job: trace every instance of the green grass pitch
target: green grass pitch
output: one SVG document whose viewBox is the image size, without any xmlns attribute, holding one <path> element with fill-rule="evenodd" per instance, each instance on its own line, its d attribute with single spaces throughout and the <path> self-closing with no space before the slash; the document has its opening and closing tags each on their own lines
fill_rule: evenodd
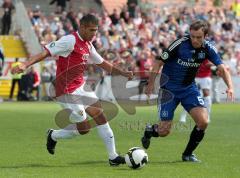
<svg viewBox="0 0 240 178">
<path fill-rule="evenodd" d="M 0 178 L 14 178 L 18 177 L 23 178 L 54 178 L 89 178 L 129 178 L 133 177 L 140 178 L 184 178 L 188 177 L 199 178 L 240 178 L 240 104 L 223 104 L 213 105 L 212 112 L 212 121 L 209 126 L 207 132 L 203 141 L 195 152 L 202 163 L 185 163 L 181 162 L 181 154 L 185 146 L 194 123 L 190 120 L 184 125 L 178 124 L 179 107 L 175 114 L 175 123 L 172 132 L 168 137 L 164 138 L 153 139 L 150 147 L 147 151 L 149 158 L 149 164 L 142 169 L 138 170 L 131 170 L 125 164 L 118 167 L 109 167 L 107 155 L 104 145 L 97 135 L 96 129 L 93 129 L 90 134 L 69 140 L 62 140 L 58 142 L 55 155 L 53 156 L 48 154 L 45 147 L 46 142 L 45 133 L 48 128 L 57 128 L 54 119 L 55 115 L 61 108 L 55 103 L 14 103 L 0 103 Z M 156 107 L 138 107 L 135 115 L 129 115 L 121 109 L 115 120 L 114 118 L 110 123 L 115 135 L 117 148 L 119 153 L 125 154 L 130 147 L 137 146 L 141 146 L 140 141 L 143 131 L 145 123 L 149 122 L 153 123 L 157 121 L 157 112 Z"/>
</svg>

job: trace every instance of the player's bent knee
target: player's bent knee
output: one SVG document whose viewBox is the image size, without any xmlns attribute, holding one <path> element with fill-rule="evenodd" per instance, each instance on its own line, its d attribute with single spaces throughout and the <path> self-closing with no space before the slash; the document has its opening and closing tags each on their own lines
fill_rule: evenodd
<svg viewBox="0 0 240 178">
<path fill-rule="evenodd" d="M 101 113 L 96 117 L 94 119 L 97 124 L 98 125 L 102 125 L 107 123 L 107 120 L 103 113 Z"/>
<path fill-rule="evenodd" d="M 90 131 L 88 130 L 78 130 L 79 134 L 84 135 L 88 133 Z"/>
<path fill-rule="evenodd" d="M 107 121 L 107 120 L 103 113 L 103 109 L 99 106 L 97 106 L 101 104 L 97 104 L 95 105 L 90 105 L 92 106 L 86 109 L 86 110 L 88 114 L 89 115 L 94 119 L 97 125 L 102 125 L 108 122 Z"/>
<path fill-rule="evenodd" d="M 85 126 L 83 127 L 77 127 L 79 134 L 83 135 L 87 134 L 90 130 L 90 126 Z"/>
<path fill-rule="evenodd" d="M 85 120 L 85 121 L 81 123 L 77 123 L 77 129 L 79 133 L 79 134 L 83 135 L 87 134 L 90 130 L 91 127 L 87 120 Z"/>
<path fill-rule="evenodd" d="M 203 129 L 201 130 L 205 130 L 206 129 L 208 125 L 208 121 L 206 120 L 204 120 L 202 121 L 197 124 L 198 128 Z"/>
</svg>

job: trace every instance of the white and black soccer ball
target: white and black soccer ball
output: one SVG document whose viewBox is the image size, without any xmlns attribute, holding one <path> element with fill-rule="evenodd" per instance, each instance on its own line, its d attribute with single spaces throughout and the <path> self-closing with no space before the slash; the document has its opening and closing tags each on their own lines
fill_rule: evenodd
<svg viewBox="0 0 240 178">
<path fill-rule="evenodd" d="M 130 168 L 135 169 L 141 168 L 147 164 L 148 160 L 148 156 L 147 154 L 142 148 L 138 147 L 134 147 L 130 149 L 129 150 L 125 156 L 125 159 L 126 163 Z"/>
</svg>

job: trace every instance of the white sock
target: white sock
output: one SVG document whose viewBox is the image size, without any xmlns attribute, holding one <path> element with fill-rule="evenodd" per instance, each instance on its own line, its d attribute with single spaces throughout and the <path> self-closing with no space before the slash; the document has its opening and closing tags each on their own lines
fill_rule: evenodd
<svg viewBox="0 0 240 178">
<path fill-rule="evenodd" d="M 183 109 L 180 115 L 180 122 L 186 122 L 187 112 L 185 109 Z"/>
<path fill-rule="evenodd" d="M 211 109 L 212 101 L 210 96 L 206 96 L 208 97 L 204 97 L 205 106 L 206 106 L 208 113 L 208 121 L 210 121 L 210 117 Z"/>
<path fill-rule="evenodd" d="M 55 130 L 53 131 L 51 136 L 53 140 L 57 141 L 59 139 L 69 139 L 74 137 L 78 135 L 80 135 L 76 127 L 76 124 L 72 124 L 63 129 L 57 130 Z"/>
<path fill-rule="evenodd" d="M 109 155 L 109 159 L 114 159 L 119 155 L 116 153 L 115 142 L 114 136 L 112 130 L 109 125 L 108 123 L 105 124 L 97 126 L 98 132 L 98 133 L 103 140 L 107 149 Z"/>
</svg>

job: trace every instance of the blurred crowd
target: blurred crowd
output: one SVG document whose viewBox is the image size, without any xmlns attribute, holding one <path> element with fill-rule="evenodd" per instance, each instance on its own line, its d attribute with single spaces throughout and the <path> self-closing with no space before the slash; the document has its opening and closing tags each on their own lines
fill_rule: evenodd
<svg viewBox="0 0 240 178">
<path fill-rule="evenodd" d="M 120 10 L 114 9 L 112 14 L 104 11 L 102 15 L 98 14 L 100 22 L 99 32 L 94 42 L 95 47 L 104 58 L 115 64 L 124 66 L 125 69 L 136 70 L 149 70 L 152 66 L 154 57 L 159 54 L 165 48 L 174 40 L 188 33 L 189 24 L 196 19 L 203 19 L 208 21 L 211 27 L 209 38 L 214 41 L 224 62 L 228 65 L 232 75 L 240 74 L 240 19 L 232 9 L 218 8 L 214 8 L 206 12 L 198 10 L 198 11 L 191 7 L 172 6 L 160 7 L 154 4 L 148 3 L 140 6 L 137 1 L 133 1 L 125 5 Z M 83 10 L 76 12 L 70 10 L 66 12 L 66 8 L 58 9 L 53 13 L 48 16 L 45 15 L 40 6 L 36 5 L 33 9 L 28 9 L 28 13 L 36 33 L 41 44 L 44 45 L 50 42 L 58 39 L 62 36 L 77 30 L 79 26 L 79 21 L 83 14 L 88 13 Z"/>
<path fill-rule="evenodd" d="M 121 66 L 127 70 L 131 70 L 140 71 L 139 78 L 144 79 L 148 77 L 145 71 L 149 71 L 152 67 L 155 56 L 160 54 L 163 49 L 167 48 L 170 43 L 177 38 L 185 36 L 189 29 L 189 25 L 193 20 L 200 19 L 207 20 L 211 28 L 208 38 L 214 42 L 224 62 L 229 68 L 232 75 L 240 75 L 240 14 L 234 9 L 233 4 L 230 8 L 222 7 L 200 10 L 189 5 L 173 6 L 169 4 L 166 6 L 161 6 L 147 2 L 139 4 L 137 0 L 128 0 L 128 3 L 124 5 L 121 9 L 115 9 L 110 13 L 105 10 L 100 14 L 93 10 L 89 11 L 98 15 L 100 22 L 99 31 L 93 43 L 100 54 L 107 60 L 114 64 Z M 28 9 L 28 14 L 34 29 L 41 45 L 45 45 L 77 30 L 79 26 L 79 21 L 83 15 L 89 12 L 80 8 L 80 11 L 73 11 L 71 7 L 71 0 L 52 0 L 50 4 L 56 3 L 56 11 L 46 16 L 44 10 L 38 5 Z M 55 61 L 50 58 L 46 63 L 41 72 L 41 78 L 46 82 L 54 80 L 56 67 Z M 101 77 L 104 75 L 101 70 L 93 66 L 89 66 L 88 72 L 89 76 L 97 76 Z M 66 9 L 68 3 L 70 8 Z"/>
</svg>

